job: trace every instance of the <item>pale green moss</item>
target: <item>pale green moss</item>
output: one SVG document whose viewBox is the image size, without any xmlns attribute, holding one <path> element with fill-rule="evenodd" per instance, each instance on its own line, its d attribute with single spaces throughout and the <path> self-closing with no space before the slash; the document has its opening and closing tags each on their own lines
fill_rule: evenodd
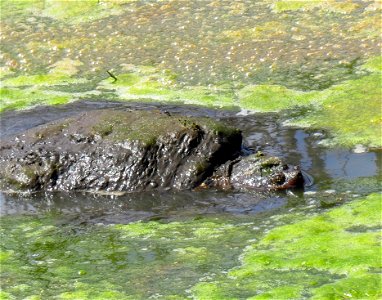
<svg viewBox="0 0 382 300">
<path fill-rule="evenodd" d="M 312 0 L 306 1 L 296 0 L 298 1 L 292 0 L 278 0 L 272 4 L 273 11 L 280 12 L 300 10 L 310 10 L 316 8 L 323 9 L 321 10 L 326 10 L 339 13 L 349 13 L 359 7 L 359 5 L 350 0 L 341 1 L 331 0 Z"/>
<path fill-rule="evenodd" d="M 127 113 L 122 111 L 113 111 L 111 114 L 109 110 L 105 111 L 97 112 L 97 118 L 99 118 L 99 122 L 91 128 L 89 133 L 100 135 L 107 139 L 115 141 L 136 140 L 140 141 L 147 146 L 151 146 L 155 144 L 158 139 L 164 136 L 168 136 L 174 134 L 178 135 L 186 131 L 193 131 L 199 127 L 203 127 L 214 132 L 225 134 L 226 139 L 240 132 L 235 128 L 207 118 L 192 118 L 175 116 L 169 116 L 163 113 L 148 111 L 135 111 Z"/>
<path fill-rule="evenodd" d="M 43 16 L 53 18 L 55 19 L 72 23 L 80 23 L 87 22 L 122 13 L 122 5 L 127 3 L 137 1 L 135 0 L 108 0 L 104 1 L 100 0 L 88 0 L 82 1 L 62 0 L 58 1 L 54 0 L 20 0 L 16 1 L 8 0 L 1 0 L 2 12 L 2 17 L 15 17 L 33 14 L 37 16 Z"/>
<path fill-rule="evenodd" d="M 270 35 L 274 38 L 281 35 L 285 35 L 287 30 L 285 24 L 275 21 L 268 21 L 270 22 L 265 22 L 253 28 L 245 28 L 237 30 L 226 30 L 222 32 L 218 37 L 225 40 L 264 40 L 268 39 Z"/>
<path fill-rule="evenodd" d="M 83 64 L 79 61 L 67 59 L 62 59 L 64 60 L 58 61 L 53 65 L 52 65 L 49 73 L 45 74 L 27 75 L 23 75 L 6 79 L 1 84 L 6 87 L 31 86 L 44 86 L 65 85 L 77 83 L 82 83 L 87 81 L 84 79 L 71 77 L 78 73 L 78 66 Z"/>
<path fill-rule="evenodd" d="M 177 87 L 175 79 L 176 75 L 170 72 L 164 72 L 160 73 L 156 68 L 144 66 L 140 67 L 134 66 L 134 68 L 130 66 L 131 73 L 127 73 L 116 75 L 117 80 L 110 78 L 103 81 L 99 84 L 98 89 L 103 90 L 113 90 L 120 100 L 135 100 L 143 98 L 148 98 L 156 101 L 173 102 L 218 107 L 233 107 L 233 96 L 232 91 L 222 88 L 199 86 L 192 86 L 181 88 Z"/>
<path fill-rule="evenodd" d="M 289 1 L 277 1 L 274 3 L 272 5 L 273 10 L 277 12 L 291 11 L 296 10 L 310 8 L 319 6 L 322 1 L 318 0 L 314 1 L 296 1 L 290 0 L 292 1 L 287 0 Z"/>
</svg>

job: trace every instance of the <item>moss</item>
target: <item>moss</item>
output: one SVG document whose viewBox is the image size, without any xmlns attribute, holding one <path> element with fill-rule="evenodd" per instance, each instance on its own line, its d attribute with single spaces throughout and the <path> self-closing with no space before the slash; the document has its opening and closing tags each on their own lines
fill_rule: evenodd
<svg viewBox="0 0 382 300">
<path fill-rule="evenodd" d="M 111 114 L 109 110 L 106 112 L 101 112 L 97 124 L 92 127 L 90 131 L 91 134 L 97 134 L 107 139 L 116 141 L 133 140 L 138 140 L 142 142 L 148 147 L 154 145 L 159 138 L 173 134 L 179 135 L 186 130 L 192 131 L 199 130 L 202 126 L 208 130 L 212 130 L 218 134 L 223 134 L 228 138 L 234 135 L 238 134 L 238 129 L 234 128 L 208 118 L 189 118 L 183 117 L 180 119 L 177 115 L 169 116 L 160 112 L 134 111 L 128 113 L 121 111 L 115 111 Z"/>
<path fill-rule="evenodd" d="M 261 167 L 264 168 L 269 168 L 280 165 L 281 164 L 281 160 L 277 157 L 270 157 L 263 160 L 261 162 Z"/>
</svg>

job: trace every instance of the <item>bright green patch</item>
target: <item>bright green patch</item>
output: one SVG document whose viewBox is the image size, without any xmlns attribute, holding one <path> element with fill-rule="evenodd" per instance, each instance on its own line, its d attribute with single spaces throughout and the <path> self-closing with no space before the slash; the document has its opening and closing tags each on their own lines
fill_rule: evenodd
<svg viewBox="0 0 382 300">
<path fill-rule="evenodd" d="M 314 8 L 318 8 L 324 10 L 340 13 L 350 13 L 360 6 L 350 0 L 341 1 L 331 0 L 300 0 L 294 1 L 296 0 L 277 0 L 273 5 L 272 3 L 272 8 L 277 12 L 281 12 L 299 10 L 301 9 L 306 10 L 310 10 Z"/>
<path fill-rule="evenodd" d="M 210 294 L 217 297 L 239 299 L 244 295 L 248 298 L 251 293 L 254 299 L 267 299 L 300 298 L 304 295 L 310 294 L 315 299 L 340 299 L 353 297 L 357 299 L 377 299 L 382 296 L 380 271 L 381 265 L 380 247 L 381 235 L 381 194 L 374 194 L 365 198 L 332 210 L 326 213 L 274 229 L 257 242 L 247 248 L 242 259 L 242 266 L 229 271 L 229 276 L 213 283 L 200 283 L 193 289 L 196 297 Z M 270 272 L 273 276 L 266 276 Z"/>
<path fill-rule="evenodd" d="M 374 72 L 382 72 L 382 56 L 375 56 L 377 57 L 373 57 L 367 60 L 365 64 L 361 67 L 369 71 Z"/>
<path fill-rule="evenodd" d="M 80 84 L 87 84 L 87 80 L 73 77 L 78 73 L 78 67 L 83 64 L 79 61 L 67 59 L 64 59 L 51 66 L 49 73 L 45 74 L 28 75 L 24 75 L 8 78 L 2 81 L 2 86 L 0 92 L 0 111 L 14 109 L 21 109 L 37 105 L 53 105 L 64 104 L 79 97 L 74 93 L 62 92 L 52 88 L 57 88 L 70 86 L 74 86 Z"/>
<path fill-rule="evenodd" d="M 137 1 L 135 0 L 84 0 L 80 1 L 64 0 L 19 0 L 15 1 L 9 0 L 1 0 L 1 5 L 2 17 L 14 17 L 32 14 L 38 16 L 43 16 L 53 18 L 58 20 L 65 21 L 72 23 L 80 23 L 92 21 L 112 15 L 120 14 L 123 11 L 121 6 L 127 3 Z"/>
<path fill-rule="evenodd" d="M 353 146 L 357 144 L 361 144 L 373 147 L 382 147 L 381 128 L 382 123 L 381 114 L 381 78 L 379 74 L 372 74 L 355 80 L 351 80 L 337 86 L 334 86 L 320 93 L 316 94 L 318 96 L 311 98 L 322 103 L 320 107 L 313 109 L 310 113 L 291 122 L 298 125 L 306 125 L 317 128 L 324 128 L 333 134 L 333 139 L 328 142 L 348 146 Z"/>
<path fill-rule="evenodd" d="M 312 93 L 308 93 L 291 90 L 286 88 L 287 87 L 272 85 L 257 85 L 255 86 L 248 86 L 239 91 L 240 106 L 246 108 L 250 109 L 270 112 L 271 111 L 278 111 L 292 107 L 297 106 L 305 106 L 312 101 Z"/>
<path fill-rule="evenodd" d="M 36 105 L 52 105 L 63 104 L 67 103 L 72 99 L 72 95 L 68 94 L 51 91 L 44 91 L 39 89 L 33 88 L 17 89 L 19 88 L 0 88 L 0 111 L 8 110 L 21 109 L 30 107 Z"/>
<path fill-rule="evenodd" d="M 115 92 L 120 100 L 135 100 L 145 98 L 156 101 L 171 102 L 175 102 L 208 106 L 215 107 L 231 107 L 234 105 L 232 91 L 224 88 L 211 88 L 203 86 L 192 86 L 179 88 L 175 79 L 177 75 L 167 72 L 160 72 L 155 68 L 144 66 L 139 68 L 135 67 L 133 71 L 124 74 L 116 75 L 117 80 L 110 78 L 101 82 L 98 88 L 100 90 L 111 90 Z"/>
<path fill-rule="evenodd" d="M 290 0 L 292 1 L 287 0 L 289 1 L 276 1 L 276 2 L 272 4 L 272 8 L 277 12 L 291 11 L 296 10 L 309 8 L 316 7 L 320 5 L 322 1 L 318 0 L 314 1 L 296 1 Z"/>
</svg>

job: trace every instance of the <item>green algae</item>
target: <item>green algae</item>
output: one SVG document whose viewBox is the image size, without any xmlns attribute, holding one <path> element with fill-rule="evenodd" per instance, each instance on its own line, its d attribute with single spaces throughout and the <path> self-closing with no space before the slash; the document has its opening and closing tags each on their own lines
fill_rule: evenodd
<svg viewBox="0 0 382 300">
<path fill-rule="evenodd" d="M 309 113 L 290 122 L 290 124 L 326 129 L 334 136 L 326 144 L 334 144 L 346 146 L 354 146 L 358 144 L 379 148 L 382 147 L 380 110 L 381 104 L 381 82 L 379 74 L 372 74 L 355 80 L 351 80 L 340 85 L 332 87 L 312 97 L 316 101 L 311 103 L 321 103 L 320 107 L 313 107 Z"/>
<path fill-rule="evenodd" d="M 316 8 L 330 11 L 338 13 L 349 13 L 358 8 L 358 4 L 351 1 L 319 0 L 302 1 L 286 0 L 279 0 L 272 4 L 273 11 L 280 12 L 300 10 L 311 10 Z"/>
<path fill-rule="evenodd" d="M 244 88 L 239 91 L 239 102 L 241 107 L 266 112 L 278 111 L 292 107 L 303 106 L 312 103 L 313 94 L 297 91 L 291 90 L 287 88 L 282 86 L 270 85 L 257 85 L 255 86 L 248 86 Z"/>
<path fill-rule="evenodd" d="M 0 88 L 0 111 L 28 108 L 35 105 L 56 105 L 68 103 L 72 99 L 72 95 L 63 93 L 55 92 L 43 91 L 38 89 L 32 88 L 19 89 L 17 88 L 8 88 Z"/>
<path fill-rule="evenodd" d="M 151 222 L 145 223 L 141 222 L 124 225 L 94 226 L 78 227 L 71 225 L 62 226 L 55 223 L 55 216 L 42 218 L 28 217 L 2 217 L 2 237 L 1 241 L 3 257 L 1 270 L 3 292 L 12 297 L 22 298 L 36 294 L 42 298 L 79 299 L 140 299 L 146 299 L 156 294 L 173 299 L 186 298 L 185 290 L 197 282 L 199 277 L 208 276 L 233 265 L 235 256 L 240 250 L 239 245 L 245 240 L 251 237 L 251 223 L 243 224 L 232 221 L 213 218 L 165 223 Z M 49 288 L 45 285 L 49 282 Z"/>
<path fill-rule="evenodd" d="M 117 82 L 113 79 L 107 79 L 101 82 L 98 87 L 99 90 L 110 90 L 114 92 L 119 100 L 135 100 L 143 98 L 150 99 L 155 101 L 172 102 L 201 105 L 212 107 L 228 108 L 233 107 L 232 90 L 216 87 L 212 88 L 204 86 L 188 86 L 181 88 L 177 85 L 176 79 L 176 74 L 169 72 L 160 72 L 157 68 L 146 66 L 136 67 L 133 72 L 117 75 Z"/>
<path fill-rule="evenodd" d="M 6 216 L 1 219 L 1 259 L 2 299 L 33 297 L 38 298 L 81 299 L 146 299 L 150 297 L 169 299 L 183 299 L 191 296 L 196 299 L 287 299 L 296 298 L 329 299 L 358 298 L 377 299 L 381 295 L 379 270 L 381 266 L 380 249 L 380 222 L 381 194 L 374 194 L 369 196 L 310 217 L 297 212 L 272 216 L 270 220 L 290 224 L 276 227 L 268 232 L 259 231 L 258 226 L 268 219 L 256 220 L 252 217 L 206 217 L 167 222 L 137 222 L 125 225 L 79 225 L 64 223 L 55 215 L 39 217 L 17 216 Z M 241 265 L 237 258 L 241 252 Z"/>
<path fill-rule="evenodd" d="M 78 99 L 78 95 L 74 93 L 59 91 L 63 87 L 81 84 L 87 84 L 88 80 L 81 78 L 77 78 L 73 77 L 78 73 L 78 67 L 83 64 L 77 60 L 64 59 L 59 61 L 58 61 L 50 67 L 49 73 L 45 74 L 23 75 L 12 77 L 7 77 L 1 82 L 0 97 L 0 111 L 6 110 L 26 108 L 37 105 L 55 105 L 68 103 L 70 100 Z"/>
<path fill-rule="evenodd" d="M 66 58 L 60 61 L 58 61 L 50 67 L 50 72 L 47 74 L 23 75 L 6 79 L 2 81 L 2 85 L 8 87 L 33 86 L 45 86 L 66 85 L 76 83 L 86 82 L 86 79 L 73 78 L 73 74 L 74 75 L 78 73 L 78 67 L 82 65 L 81 61 L 71 60 Z"/>
<path fill-rule="evenodd" d="M 381 194 L 374 194 L 365 198 L 310 218 L 276 228 L 272 230 L 257 242 L 246 248 L 242 257 L 242 266 L 232 269 L 226 277 L 212 283 L 200 283 L 194 287 L 194 293 L 196 297 L 211 294 L 212 299 L 226 298 L 240 299 L 239 295 L 252 293 L 253 299 L 289 298 L 300 298 L 309 296 L 313 299 L 341 299 L 353 297 L 359 299 L 378 299 L 382 294 L 380 274 L 372 271 L 381 267 L 380 247 L 381 231 L 380 211 L 381 207 Z M 355 231 L 347 230 L 355 226 L 364 226 L 363 230 Z M 272 272 L 272 280 L 268 282 L 267 272 Z"/>
<path fill-rule="evenodd" d="M 377 57 L 372 57 L 367 60 L 362 66 L 362 68 L 372 72 L 382 72 L 382 56 L 375 56 Z"/>
<path fill-rule="evenodd" d="M 2 17 L 18 17 L 28 15 L 43 16 L 71 23 L 83 23 L 92 21 L 112 15 L 120 14 L 122 5 L 128 3 L 137 1 L 135 0 L 109 0 L 105 1 L 93 0 L 80 1 L 62 0 L 58 1 L 54 0 L 21 0 L 15 1 L 5 0 L 1 0 L 1 5 Z"/>
</svg>

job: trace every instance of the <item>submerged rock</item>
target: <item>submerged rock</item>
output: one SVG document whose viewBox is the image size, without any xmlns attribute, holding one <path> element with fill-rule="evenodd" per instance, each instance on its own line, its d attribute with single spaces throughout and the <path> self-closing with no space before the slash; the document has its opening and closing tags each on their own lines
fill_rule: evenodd
<svg viewBox="0 0 382 300">
<path fill-rule="evenodd" d="M 62 190 L 133 191 L 160 188 L 191 189 L 200 186 L 222 187 L 221 182 L 230 182 L 224 187 L 266 189 L 301 186 L 303 182 L 299 169 L 291 169 L 276 158 L 267 158 L 260 156 L 241 157 L 242 137 L 239 130 L 207 118 L 191 118 L 171 115 L 150 111 L 125 111 L 105 109 L 87 112 L 74 117 L 39 126 L 26 131 L 22 134 L 3 141 L 0 146 L 0 185 L 2 190 Z"/>
</svg>

